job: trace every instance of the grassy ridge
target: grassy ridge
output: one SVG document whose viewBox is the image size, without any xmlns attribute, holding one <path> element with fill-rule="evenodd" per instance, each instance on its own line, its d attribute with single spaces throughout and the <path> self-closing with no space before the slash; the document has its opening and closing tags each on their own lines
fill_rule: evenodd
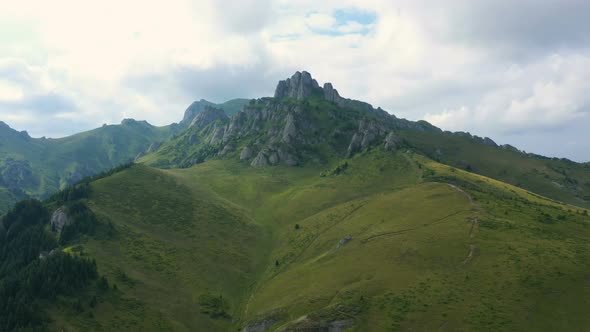
<svg viewBox="0 0 590 332">
<path fill-rule="evenodd" d="M 152 143 L 164 141 L 172 135 L 175 130 L 173 126 L 155 127 L 143 121 L 127 121 L 120 125 L 110 125 L 59 139 L 44 139 L 32 138 L 6 127 L 0 127 L 0 138 L 2 142 L 0 146 L 0 215 L 4 212 L 16 201 L 23 198 L 20 193 L 35 197 L 45 197 L 86 176 L 95 174 L 132 160 L 139 154 L 145 152 Z"/>
<path fill-rule="evenodd" d="M 582 330 L 590 326 L 585 310 L 589 299 L 590 251 L 585 244 L 590 237 L 590 223 L 585 210 L 555 202 L 511 185 L 437 163 L 416 153 L 386 153 L 377 149 L 354 156 L 340 175 L 319 177 L 326 169 L 273 167 L 257 169 L 236 161 L 212 160 L 189 169 L 159 170 L 140 165 L 95 182 L 89 205 L 101 220 L 112 222 L 117 233 L 111 238 L 83 240 L 82 246 L 97 260 L 100 272 L 118 285 L 119 295 L 98 305 L 94 318 L 66 317 L 59 321 L 74 328 L 110 330 L 116 327 L 146 330 L 197 330 L 226 331 L 264 320 L 274 320 L 273 330 L 289 326 L 312 327 L 338 320 L 352 320 L 357 331 L 408 330 Z M 213 317 L 217 309 L 227 314 Z M 337 245 L 349 235 L 351 241 Z M 337 160 L 327 170 L 341 165 Z"/>
<path fill-rule="evenodd" d="M 571 204 L 590 208 L 590 169 L 587 164 L 582 164 L 562 159 L 550 158 L 528 154 L 513 150 L 494 147 L 478 143 L 472 139 L 460 135 L 445 133 L 435 133 L 411 131 L 404 131 L 399 134 L 416 149 L 441 163 L 464 169 L 524 188 L 551 198 Z"/>
</svg>

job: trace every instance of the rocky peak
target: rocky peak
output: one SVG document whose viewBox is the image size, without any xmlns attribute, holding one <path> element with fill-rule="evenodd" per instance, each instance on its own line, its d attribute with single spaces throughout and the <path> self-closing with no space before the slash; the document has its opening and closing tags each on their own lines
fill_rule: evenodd
<svg viewBox="0 0 590 332">
<path fill-rule="evenodd" d="M 199 113 L 203 111 L 206 106 L 213 106 L 213 103 L 203 99 L 194 102 L 185 110 L 184 114 L 183 119 L 180 123 L 180 124 L 185 126 L 189 126 L 194 119 Z"/>
<path fill-rule="evenodd" d="M 229 119 L 223 110 L 206 105 L 201 112 L 196 115 L 192 121 L 189 126 L 190 127 L 196 126 L 198 128 L 203 128 L 212 123 L 219 120 L 223 121 L 227 121 Z"/>
<path fill-rule="evenodd" d="M 310 96 L 315 92 L 321 90 L 316 80 L 312 78 L 311 74 L 305 70 L 301 72 L 297 71 L 292 77 L 285 80 L 280 80 L 276 88 L 274 98 L 280 99 L 285 97 L 289 97 L 294 98 L 300 100 L 306 98 Z"/>
</svg>

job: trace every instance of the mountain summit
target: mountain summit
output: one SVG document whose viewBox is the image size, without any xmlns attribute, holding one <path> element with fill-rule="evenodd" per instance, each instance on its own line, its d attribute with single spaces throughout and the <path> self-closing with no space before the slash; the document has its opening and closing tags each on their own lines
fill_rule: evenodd
<svg viewBox="0 0 590 332">
<path fill-rule="evenodd" d="M 424 121 L 416 122 L 399 119 L 379 108 L 375 109 L 370 104 L 341 97 L 331 83 L 325 83 L 323 89 L 308 71 L 296 72 L 289 78 L 279 81 L 275 90 L 274 98 L 263 98 L 250 100 L 239 112 L 230 117 L 226 117 L 222 110 L 205 104 L 203 100 L 190 106 L 183 120 L 186 124 L 194 113 L 187 117 L 189 110 L 199 108 L 197 114 L 190 122 L 189 129 L 181 136 L 170 142 L 156 155 L 151 157 L 147 163 L 161 167 L 190 166 L 211 158 L 236 158 L 249 163 L 256 168 L 281 164 L 293 166 L 309 163 L 321 163 L 334 156 L 349 157 L 371 146 L 383 145 L 390 149 L 401 146 L 402 140 L 395 135 L 395 130 L 406 129 L 425 131 L 430 130 L 441 131 Z"/>
</svg>

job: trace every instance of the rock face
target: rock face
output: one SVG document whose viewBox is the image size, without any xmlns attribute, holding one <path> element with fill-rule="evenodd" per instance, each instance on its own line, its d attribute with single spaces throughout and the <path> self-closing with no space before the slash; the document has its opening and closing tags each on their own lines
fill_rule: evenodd
<svg viewBox="0 0 590 332">
<path fill-rule="evenodd" d="M 300 100 L 311 96 L 314 92 L 319 90 L 319 86 L 316 80 L 311 77 L 311 74 L 305 71 L 301 72 L 297 71 L 291 78 L 285 80 L 279 81 L 279 82 L 276 88 L 274 98 L 281 99 L 285 97 L 289 97 L 294 98 Z"/>
<path fill-rule="evenodd" d="M 240 154 L 240 160 L 248 160 L 252 158 L 252 153 L 253 153 L 251 148 L 247 146 L 243 148 Z"/>
<path fill-rule="evenodd" d="M 289 166 L 295 166 L 299 163 L 296 157 L 281 147 L 270 146 L 262 149 L 257 155 L 251 163 L 251 166 L 256 167 L 272 166 L 282 164 Z"/>
<path fill-rule="evenodd" d="M 62 230 L 64 226 L 69 224 L 70 220 L 66 213 L 66 209 L 62 206 L 53 212 L 50 222 L 52 229 L 56 231 L 57 233 L 61 233 Z"/>
<path fill-rule="evenodd" d="M 185 110 L 184 115 L 182 121 L 179 123 L 183 126 L 188 127 L 193 120 L 198 114 L 204 110 L 205 106 L 210 106 L 213 104 L 203 99 L 200 100 L 194 102 Z"/>
<path fill-rule="evenodd" d="M 207 105 L 205 100 L 193 104 L 185 113 L 185 121 L 190 120 L 190 127 L 188 132 L 179 138 L 193 145 L 185 155 L 170 156 L 171 163 L 191 165 L 195 154 L 199 154 L 199 161 L 207 158 L 239 155 L 240 160 L 246 160 L 254 167 L 281 165 L 295 166 L 306 162 L 319 163 L 335 155 L 341 157 L 350 157 L 368 147 L 383 144 L 386 150 L 396 150 L 399 146 L 402 140 L 393 133 L 399 130 L 439 130 L 426 122 L 415 122 L 399 119 L 379 108 L 375 109 L 370 104 L 341 97 L 331 83 L 325 83 L 321 88 L 308 72 L 297 72 L 288 79 L 280 81 L 276 88 L 274 98 L 253 99 L 229 119 L 222 110 Z M 242 148 L 237 154 L 233 152 L 237 148 Z M 340 107 L 328 104 L 333 103 Z"/>
<path fill-rule="evenodd" d="M 385 135 L 388 131 L 386 127 L 382 124 L 375 121 L 363 119 L 359 123 L 359 127 L 358 131 L 354 134 L 347 150 L 347 157 L 351 157 L 353 155 L 357 152 L 361 151 L 366 148 Z"/>
<path fill-rule="evenodd" d="M 335 89 L 334 89 L 331 83 L 325 83 L 323 87 L 324 97 L 327 100 L 335 103 L 339 105 L 342 103 L 342 99 L 338 93 L 339 92 Z"/>
<path fill-rule="evenodd" d="M 146 151 L 146 155 L 148 153 L 151 153 L 157 150 L 162 144 L 161 142 L 155 142 L 151 144 Z"/>
<path fill-rule="evenodd" d="M 222 142 L 223 136 L 225 131 L 225 127 L 216 127 L 213 135 L 210 140 L 209 144 L 214 145 L 215 145 Z"/>
<path fill-rule="evenodd" d="M 203 128 L 212 123 L 219 120 L 223 121 L 227 121 L 229 119 L 223 110 L 219 109 L 209 106 L 205 106 L 205 108 L 194 118 L 189 126 L 190 127 L 196 126 L 198 128 Z"/>
<path fill-rule="evenodd" d="M 401 142 L 401 140 L 394 132 L 390 132 L 385 138 L 384 147 L 387 151 L 391 151 L 396 150 L 399 146 Z"/>
</svg>

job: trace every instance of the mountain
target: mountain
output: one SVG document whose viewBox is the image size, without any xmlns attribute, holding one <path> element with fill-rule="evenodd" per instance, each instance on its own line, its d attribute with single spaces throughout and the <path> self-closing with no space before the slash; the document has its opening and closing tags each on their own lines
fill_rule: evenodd
<svg viewBox="0 0 590 332">
<path fill-rule="evenodd" d="M 590 220 L 585 198 L 589 165 L 536 156 L 466 133 L 447 133 L 425 122 L 400 119 L 366 103 L 341 97 L 329 82 L 321 86 L 307 72 L 299 72 L 278 84 L 274 96 L 250 101 L 242 110 L 231 116 L 215 105 L 205 105 L 168 141 L 139 158 L 136 163 L 114 169 L 64 189 L 41 204 L 34 201 L 17 204 L 0 222 L 0 327 L 84 331 L 136 330 L 147 331 L 321 331 L 454 330 L 481 331 L 516 330 L 549 331 L 589 330 Z"/>
<path fill-rule="evenodd" d="M 230 117 L 221 115 L 221 110 L 214 105 L 203 106 L 201 116 L 205 121 L 195 122 L 196 116 L 186 131 L 160 148 L 156 153 L 146 156 L 142 161 L 157 168 L 186 167 L 211 159 L 239 159 L 258 167 L 278 165 L 299 166 L 313 164 L 319 165 L 335 158 L 348 158 L 361 151 L 383 145 L 390 150 L 401 148 L 417 150 L 435 160 L 469 171 L 507 182 L 557 200 L 584 207 L 590 207 L 590 168 L 586 165 L 564 159 L 550 158 L 524 153 L 509 145 L 499 146 L 490 138 L 484 138 L 461 132 L 445 132 L 424 121 L 415 122 L 397 118 L 379 108 L 375 109 L 370 104 L 341 97 L 331 83 L 325 83 L 322 88 L 306 71 L 296 73 L 290 78 L 278 83 L 274 97 L 252 100 L 239 112 Z"/>
<path fill-rule="evenodd" d="M 133 160 L 140 154 L 148 152 L 162 142 L 168 140 L 178 129 L 178 125 L 155 127 L 144 121 L 126 119 L 119 125 L 105 125 L 100 128 L 59 139 L 31 138 L 26 132 L 19 132 L 0 121 L 0 215 L 4 212 L 15 202 L 26 197 L 45 197 L 85 177 Z"/>
<path fill-rule="evenodd" d="M 227 114 L 231 116 L 241 110 L 250 100 L 238 98 L 237 99 L 233 99 L 220 104 L 216 104 L 203 99 L 193 102 L 185 111 L 183 118 L 179 124 L 184 127 L 188 127 L 191 123 L 194 118 L 207 106 L 216 108 L 224 110 Z"/>
</svg>

